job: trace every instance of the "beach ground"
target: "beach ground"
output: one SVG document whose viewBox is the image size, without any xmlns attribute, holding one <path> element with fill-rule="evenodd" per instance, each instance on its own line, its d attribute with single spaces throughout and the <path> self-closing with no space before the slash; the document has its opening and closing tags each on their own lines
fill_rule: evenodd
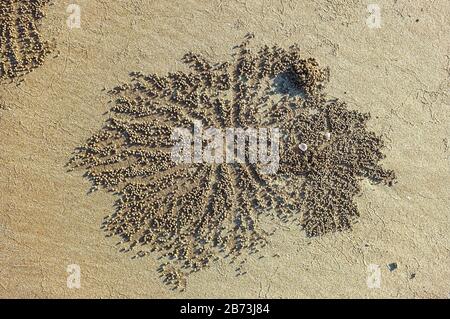
<svg viewBox="0 0 450 319">
<path fill-rule="evenodd" d="M 450 45 L 448 40 L 450 7 L 449 1 L 376 1 L 380 11 L 381 24 L 377 28 L 369 21 L 368 1 L 323 0 L 319 1 L 174 1 L 99 1 L 77 0 L 81 10 L 81 28 L 69 28 L 67 24 L 69 1 L 60 1 L 49 7 L 41 28 L 42 35 L 55 43 L 56 48 L 42 66 L 26 76 L 20 85 L 13 84 L 0 85 L 0 297 L 63 298 L 91 297 L 96 298 L 207 298 L 448 298 L 450 291 L 449 207 L 450 171 L 449 131 L 450 125 Z M 383 136 L 386 143 L 384 166 L 395 170 L 399 183 L 389 188 L 363 181 L 361 194 L 357 200 L 361 216 L 353 230 L 309 239 L 294 225 L 274 224 L 278 230 L 270 241 L 263 259 L 250 259 L 245 265 L 247 274 L 239 277 L 226 259 L 190 277 L 185 292 L 172 291 L 163 284 L 156 270 L 159 264 L 155 257 L 132 259 L 130 254 L 119 252 L 114 237 L 107 238 L 100 228 L 103 218 L 113 211 L 114 196 L 101 191 L 87 194 L 91 183 L 82 176 L 82 171 L 68 172 L 65 166 L 75 148 L 103 126 L 108 108 L 108 90 L 129 79 L 129 71 L 160 74 L 187 69 L 180 60 L 187 51 L 199 52 L 213 61 L 226 60 L 248 32 L 255 33 L 255 44 L 288 47 L 296 42 L 307 57 L 315 57 L 321 65 L 330 67 L 330 82 L 326 90 L 329 96 L 346 101 L 353 109 L 371 113 L 370 129 Z M 67 288 L 68 265 L 80 266 L 81 288 Z M 380 280 L 375 286 L 370 282 L 378 271 Z"/>
</svg>

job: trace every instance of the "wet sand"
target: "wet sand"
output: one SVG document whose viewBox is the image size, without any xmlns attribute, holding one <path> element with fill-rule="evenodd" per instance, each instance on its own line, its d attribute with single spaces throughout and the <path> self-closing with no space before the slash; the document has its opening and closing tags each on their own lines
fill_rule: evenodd
<svg viewBox="0 0 450 319">
<path fill-rule="evenodd" d="M 3 195 L 0 204 L 1 268 L 0 295 L 4 297 L 169 297 L 178 298 L 201 297 L 430 297 L 447 298 L 449 290 L 448 212 L 449 198 L 447 192 L 449 176 L 448 123 L 449 48 L 445 39 L 450 27 L 443 22 L 450 11 L 447 3 L 421 4 L 381 2 L 383 24 L 380 29 L 369 29 L 365 21 L 369 14 L 363 4 L 351 5 L 332 0 L 303 6 L 294 2 L 267 3 L 259 2 L 236 3 L 214 2 L 204 6 L 194 2 L 155 4 L 140 1 L 127 5 L 80 1 L 82 10 L 82 28 L 69 30 L 65 22 L 67 15 L 63 3 L 50 6 L 42 22 L 41 37 L 48 40 L 55 39 L 59 57 L 48 56 L 40 67 L 23 76 L 24 83 L 1 85 L 0 98 L 5 107 L 0 109 L 1 166 L 0 183 Z M 362 180 L 360 195 L 355 199 L 360 217 L 352 229 L 310 238 L 299 232 L 298 225 L 272 221 L 266 230 L 275 232 L 268 240 L 263 258 L 251 255 L 239 273 L 224 258 L 205 270 L 191 275 L 184 292 L 168 290 L 156 271 L 159 264 L 156 255 L 132 259 L 136 252 L 120 253 L 116 237 L 106 237 L 100 226 L 113 209 L 114 195 L 103 192 L 86 193 L 92 185 L 79 169 L 68 173 L 65 165 L 75 149 L 101 128 L 110 109 L 108 89 L 129 81 L 129 72 L 135 70 L 145 74 L 189 71 L 180 60 L 187 51 L 199 52 L 211 61 L 225 61 L 248 32 L 255 33 L 254 43 L 257 47 L 278 45 L 285 48 L 297 42 L 303 56 L 316 58 L 320 66 L 330 67 L 330 82 L 326 88 L 327 96 L 348 102 L 348 109 L 372 114 L 367 127 L 385 140 L 383 167 L 395 170 L 398 182 L 390 188 Z M 81 289 L 67 289 L 68 264 L 78 264 L 81 268 Z M 381 266 L 381 285 L 378 290 L 367 287 L 368 267 L 371 263 Z M 396 262 L 399 267 L 391 272 L 386 265 Z"/>
</svg>

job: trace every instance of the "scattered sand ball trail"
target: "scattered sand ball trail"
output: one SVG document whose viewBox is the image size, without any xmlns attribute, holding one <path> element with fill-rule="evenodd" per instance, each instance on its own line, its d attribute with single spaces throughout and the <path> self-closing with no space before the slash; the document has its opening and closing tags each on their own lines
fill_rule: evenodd
<svg viewBox="0 0 450 319">
<path fill-rule="evenodd" d="M 278 218 L 285 222 L 297 221 L 309 237 L 351 228 L 352 223 L 359 214 L 353 198 L 359 191 L 358 181 L 364 177 L 376 182 L 392 183 L 395 179 L 394 173 L 379 166 L 378 162 L 384 157 L 381 151 L 383 144 L 379 137 L 365 128 L 370 115 L 348 110 L 344 102 L 326 100 L 323 91 L 329 71 L 320 68 L 314 59 L 302 59 L 296 45 L 287 50 L 277 47 L 264 47 L 255 53 L 250 47 L 250 35 L 238 48 L 231 61 L 215 64 L 206 61 L 202 56 L 191 53 L 185 55 L 184 60 L 191 68 L 191 73 L 173 73 L 166 76 L 131 74 L 132 81 L 109 92 L 115 101 L 108 123 L 80 148 L 70 162 L 70 168 L 84 167 L 95 189 L 101 187 L 117 193 L 116 212 L 105 219 L 104 228 L 111 235 L 120 235 L 140 257 L 157 250 L 164 260 L 160 270 L 167 284 L 185 287 L 187 274 L 202 269 L 218 258 L 230 256 L 232 260 L 244 253 L 256 253 L 263 247 L 269 234 L 259 227 L 263 219 Z M 204 127 L 279 128 L 281 132 L 279 168 L 277 174 L 262 174 L 258 163 L 209 164 L 205 163 L 177 164 L 171 160 L 171 133 L 175 127 L 193 127 L 195 121 L 200 121 Z M 301 142 L 308 146 L 303 151 L 298 147 Z"/>
<path fill-rule="evenodd" d="M 47 42 L 43 41 L 37 27 L 39 22 L 44 16 L 43 9 L 51 0 L 1 0 L 0 6 L 0 82 L 13 79 L 30 72 L 35 68 L 43 64 L 45 57 L 51 52 L 51 48 Z"/>
</svg>

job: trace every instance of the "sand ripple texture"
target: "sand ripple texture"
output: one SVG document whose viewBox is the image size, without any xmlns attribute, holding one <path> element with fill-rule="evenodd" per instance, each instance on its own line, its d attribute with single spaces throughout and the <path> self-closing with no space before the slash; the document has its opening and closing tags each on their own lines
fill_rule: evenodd
<svg viewBox="0 0 450 319">
<path fill-rule="evenodd" d="M 28 73 L 37 67 L 43 64 L 45 58 L 51 51 L 50 45 L 43 40 L 38 30 L 38 25 L 40 21 L 44 16 L 43 10 L 50 0 L 2 0 L 0 3 L 0 82 L 11 80 Z"/>
<path fill-rule="evenodd" d="M 391 186 L 395 180 L 394 172 L 381 167 L 383 140 L 365 127 L 370 116 L 348 108 L 345 102 L 327 99 L 323 92 L 330 72 L 320 67 L 314 58 L 304 59 L 296 46 L 286 49 L 275 47 L 253 48 L 250 35 L 243 43 L 235 48 L 235 55 L 228 61 L 213 64 L 200 55 L 188 52 L 183 59 L 190 67 L 190 73 L 177 72 L 166 75 L 131 73 L 131 81 L 110 91 L 113 101 L 110 117 L 104 127 L 77 150 L 69 165 L 72 168 L 84 168 L 95 189 L 102 188 L 115 193 L 118 197 L 114 213 L 105 218 L 103 227 L 108 234 L 120 236 L 128 249 L 136 251 L 136 256 L 159 255 L 162 261 L 159 270 L 164 281 L 173 287 L 184 288 L 188 274 L 199 270 L 224 257 L 236 261 L 263 250 L 271 233 L 259 226 L 264 222 L 276 219 L 286 223 L 293 223 L 308 236 L 319 236 L 327 233 L 350 229 L 360 214 L 353 199 L 360 190 L 359 181 L 364 178 Z M 279 128 L 281 133 L 279 169 L 276 174 L 262 174 L 257 164 L 209 164 L 205 163 L 175 164 L 171 159 L 171 133 L 175 127 L 191 127 L 199 120 L 204 127 Z M 307 150 L 300 150 L 299 143 L 307 144 Z"/>
</svg>

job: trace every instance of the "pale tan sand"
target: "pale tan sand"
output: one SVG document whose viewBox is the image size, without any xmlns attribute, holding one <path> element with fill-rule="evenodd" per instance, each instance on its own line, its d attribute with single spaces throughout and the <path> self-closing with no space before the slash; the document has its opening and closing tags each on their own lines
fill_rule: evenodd
<svg viewBox="0 0 450 319">
<path fill-rule="evenodd" d="M 0 97 L 6 107 L 0 109 L 0 213 L 0 297 L 165 297 L 178 298 L 201 297 L 430 297 L 447 298 L 450 291 L 449 248 L 449 136 L 448 93 L 450 68 L 449 25 L 445 23 L 450 7 L 447 2 L 407 1 L 380 1 L 382 24 L 381 29 L 369 29 L 365 21 L 368 15 L 366 3 L 341 1 L 321 1 L 317 4 L 302 4 L 286 1 L 213 2 L 202 6 L 200 2 L 170 1 L 151 4 L 147 1 L 130 1 L 126 3 L 79 1 L 82 9 L 82 29 L 69 30 L 65 23 L 66 9 L 62 3 L 50 7 L 41 33 L 49 39 L 55 38 L 61 54 L 58 58 L 48 58 L 44 65 L 25 77 L 25 82 L 19 86 L 9 85 L 0 87 Z M 99 227 L 104 216 L 111 212 L 112 195 L 99 192 L 86 196 L 89 183 L 79 172 L 67 173 L 65 165 L 74 148 L 100 128 L 106 117 L 108 96 L 102 90 L 127 81 L 130 70 L 148 73 L 183 70 L 184 66 L 177 62 L 187 50 L 200 52 L 213 60 L 223 60 L 247 32 L 256 32 L 258 44 L 288 46 L 294 43 L 324 66 L 329 66 L 332 74 L 327 93 L 348 102 L 352 108 L 372 114 L 371 129 L 384 136 L 387 144 L 385 166 L 396 170 L 399 183 L 390 188 L 363 183 L 363 192 L 358 201 L 361 216 L 353 231 L 330 235 L 317 239 L 305 239 L 296 226 L 270 225 L 277 230 L 266 248 L 266 258 L 250 260 L 245 264 L 247 274 L 239 277 L 226 261 L 192 276 L 184 293 L 170 291 L 160 281 L 155 270 L 159 262 L 151 257 L 131 260 L 131 256 L 117 251 L 115 238 L 105 238 Z M 380 264 L 382 276 L 380 289 L 369 289 L 366 284 L 368 264 Z M 81 268 L 81 289 L 68 289 L 66 285 L 68 264 L 78 264 Z M 387 263 L 397 262 L 398 268 L 390 273 Z"/>
</svg>

